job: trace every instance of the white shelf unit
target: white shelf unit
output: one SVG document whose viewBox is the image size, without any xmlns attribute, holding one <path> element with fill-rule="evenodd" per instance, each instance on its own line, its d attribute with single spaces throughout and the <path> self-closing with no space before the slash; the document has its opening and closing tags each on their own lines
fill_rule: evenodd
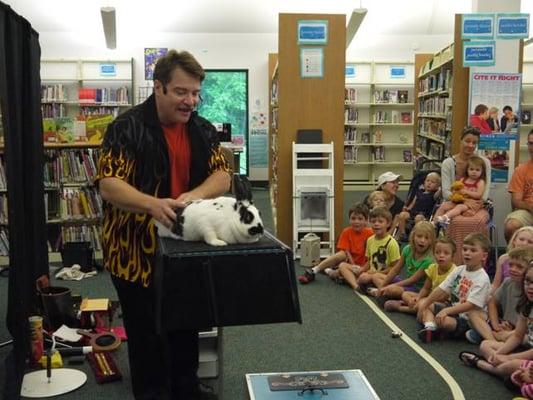
<svg viewBox="0 0 533 400">
<path fill-rule="evenodd" d="M 355 67 L 355 77 L 346 78 L 345 86 L 344 166 L 344 184 L 353 186 L 370 184 L 375 185 L 379 176 L 390 169 L 402 174 L 404 182 L 412 179 L 413 167 L 413 144 L 414 72 L 414 66 L 412 62 L 385 61 L 379 62 L 360 61 L 346 63 Z M 399 77 L 391 77 L 391 67 L 403 67 L 406 75 Z"/>
<path fill-rule="evenodd" d="M 133 59 L 117 60 L 43 59 L 41 63 L 41 100 L 43 117 L 54 119 L 65 117 L 72 119 L 75 142 L 64 143 L 44 141 L 47 153 L 45 171 L 45 191 L 47 211 L 50 214 L 47 223 L 49 250 L 52 254 L 60 251 L 59 247 L 67 241 L 92 241 L 94 250 L 99 250 L 101 242 L 101 212 L 96 212 L 96 218 L 88 218 L 83 212 L 64 215 L 63 211 L 70 209 L 65 204 L 83 190 L 92 190 L 92 181 L 88 172 L 80 176 L 87 176 L 87 179 L 77 179 L 66 178 L 57 182 L 46 181 L 57 175 L 52 173 L 55 169 L 55 158 L 62 158 L 71 167 L 64 170 L 66 176 L 89 169 L 88 164 L 95 165 L 87 161 L 76 163 L 84 153 L 95 151 L 100 146 L 104 130 L 99 128 L 99 134 L 81 141 L 77 141 L 76 124 L 80 123 L 85 126 L 85 117 L 90 114 L 97 117 L 110 114 L 116 116 L 132 106 L 133 92 Z M 100 89 L 94 101 L 81 99 L 80 89 Z M 100 203 L 99 194 L 92 197 L 96 204 Z M 94 211 L 99 211 L 99 207 L 91 207 Z M 58 113 L 47 114 L 51 110 Z M 88 156 L 91 160 L 96 157 Z"/>
<path fill-rule="evenodd" d="M 334 224 L 334 152 L 333 143 L 323 144 L 297 144 L 293 142 L 292 147 L 293 180 L 293 209 L 294 213 L 293 224 L 293 249 L 294 259 L 301 258 L 301 239 L 308 233 L 314 233 L 320 237 L 320 254 L 322 258 L 331 255 L 335 251 Z"/>
<path fill-rule="evenodd" d="M 523 63 L 522 88 L 521 105 L 521 112 L 525 111 L 529 111 L 531 117 L 533 114 L 533 60 L 525 60 Z M 527 140 L 528 134 L 533 128 L 533 124 L 530 117 L 529 123 L 521 123 L 519 131 L 519 139 L 518 143 L 519 149 L 518 163 L 523 163 L 530 159 L 530 158 L 527 146 Z"/>
</svg>

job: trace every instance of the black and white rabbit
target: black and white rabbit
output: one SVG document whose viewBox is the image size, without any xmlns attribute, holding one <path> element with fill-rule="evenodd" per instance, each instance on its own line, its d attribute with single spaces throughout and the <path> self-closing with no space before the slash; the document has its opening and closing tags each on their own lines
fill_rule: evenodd
<svg viewBox="0 0 533 400">
<path fill-rule="evenodd" d="M 249 183 L 238 182 L 235 179 L 234 184 L 237 198 L 221 196 L 213 199 L 197 200 L 192 202 L 181 210 L 177 210 L 178 214 L 177 219 L 171 230 L 156 221 L 159 236 L 166 237 L 171 237 L 188 241 L 203 241 L 214 246 L 224 246 L 229 244 L 258 242 L 264 231 L 263 223 L 258 210 L 253 204 Z"/>
</svg>

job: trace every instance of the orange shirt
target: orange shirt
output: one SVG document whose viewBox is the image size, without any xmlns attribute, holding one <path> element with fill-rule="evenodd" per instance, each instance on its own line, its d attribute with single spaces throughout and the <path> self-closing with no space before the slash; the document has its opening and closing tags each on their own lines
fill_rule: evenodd
<svg viewBox="0 0 533 400">
<path fill-rule="evenodd" d="M 179 123 L 171 126 L 162 126 L 163 131 L 167 142 L 169 155 L 170 177 L 170 197 L 175 199 L 179 197 L 182 193 L 187 192 L 189 188 L 191 153 L 189 141 L 185 124 Z"/>
<path fill-rule="evenodd" d="M 374 234 L 371 228 L 366 227 L 361 230 L 361 232 L 357 232 L 351 227 L 347 227 L 342 231 L 337 244 L 337 248 L 340 250 L 349 251 L 355 264 L 361 266 L 366 263 L 366 240 Z"/>
<path fill-rule="evenodd" d="M 522 193 L 522 200 L 528 203 L 533 204 L 533 160 L 530 160 L 518 166 L 513 173 L 511 180 L 508 187 L 508 191 L 512 193 Z"/>
</svg>

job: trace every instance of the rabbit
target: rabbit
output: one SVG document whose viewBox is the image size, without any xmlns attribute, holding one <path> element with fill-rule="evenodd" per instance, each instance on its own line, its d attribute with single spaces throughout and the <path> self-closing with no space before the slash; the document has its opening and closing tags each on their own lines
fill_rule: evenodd
<svg viewBox="0 0 533 400">
<path fill-rule="evenodd" d="M 207 243 L 214 246 L 224 246 L 229 244 L 257 242 L 263 234 L 264 228 L 259 211 L 253 204 L 249 182 L 234 181 L 237 198 L 221 196 L 213 199 L 197 200 L 192 202 L 183 209 L 178 211 L 177 219 L 171 230 L 166 227 L 158 221 L 156 221 L 159 236 L 166 237 L 171 237 L 188 241 L 198 241 L 203 240 Z"/>
</svg>

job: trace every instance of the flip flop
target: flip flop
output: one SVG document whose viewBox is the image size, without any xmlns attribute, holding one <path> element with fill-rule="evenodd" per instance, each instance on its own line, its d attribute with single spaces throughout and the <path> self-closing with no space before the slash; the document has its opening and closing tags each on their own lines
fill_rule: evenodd
<svg viewBox="0 0 533 400">
<path fill-rule="evenodd" d="M 461 351 L 459 354 L 459 358 L 463 364 L 474 368 L 478 368 L 478 365 L 479 361 L 485 361 L 486 363 L 486 359 L 482 356 L 476 353 L 468 351 Z"/>
</svg>

